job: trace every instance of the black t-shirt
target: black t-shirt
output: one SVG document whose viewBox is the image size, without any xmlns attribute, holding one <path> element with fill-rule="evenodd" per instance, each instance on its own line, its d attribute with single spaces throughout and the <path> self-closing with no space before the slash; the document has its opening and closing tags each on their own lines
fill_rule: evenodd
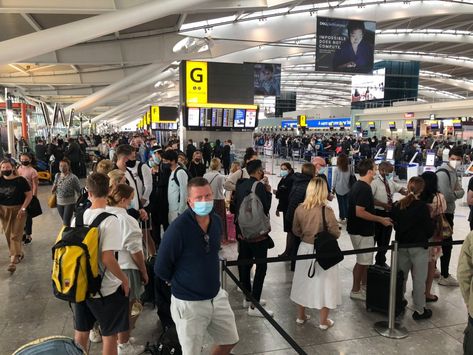
<svg viewBox="0 0 473 355">
<path fill-rule="evenodd" d="M 471 190 L 472 192 L 473 190 L 473 177 L 471 178 L 470 179 L 468 185 L 468 187 L 467 192 Z"/>
<path fill-rule="evenodd" d="M 364 219 L 358 218 L 356 215 L 356 206 L 364 207 L 367 212 L 374 214 L 374 199 L 370 185 L 363 181 L 358 180 L 350 190 L 348 200 L 348 213 L 347 232 L 352 235 L 370 236 L 374 236 L 375 223 Z"/>
<path fill-rule="evenodd" d="M 25 178 L 20 176 L 16 178 L 11 180 L 7 180 L 3 177 L 0 177 L 0 205 L 9 206 L 15 206 L 22 205 L 25 199 L 25 192 L 31 191 L 29 184 Z"/>
</svg>

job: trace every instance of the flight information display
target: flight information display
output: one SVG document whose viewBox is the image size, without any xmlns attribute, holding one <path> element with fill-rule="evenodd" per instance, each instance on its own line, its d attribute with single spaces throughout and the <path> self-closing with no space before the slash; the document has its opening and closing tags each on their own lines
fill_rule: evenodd
<svg viewBox="0 0 473 355">
<path fill-rule="evenodd" d="M 252 130 L 258 126 L 258 106 L 252 106 L 248 105 L 244 108 L 238 108 L 238 105 L 234 108 L 218 107 L 187 107 L 184 111 L 184 117 L 185 127 L 192 130 Z"/>
</svg>

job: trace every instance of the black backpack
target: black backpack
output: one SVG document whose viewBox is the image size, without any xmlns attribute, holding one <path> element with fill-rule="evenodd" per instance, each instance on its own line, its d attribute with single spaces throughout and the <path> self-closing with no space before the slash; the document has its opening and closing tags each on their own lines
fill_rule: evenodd
<svg viewBox="0 0 473 355">
<path fill-rule="evenodd" d="M 339 247 L 337 240 L 328 230 L 326 221 L 325 216 L 325 206 L 323 206 L 322 209 L 323 227 L 323 231 L 319 232 L 315 237 L 314 244 L 314 251 L 316 258 L 312 262 L 309 268 L 308 273 L 308 277 L 311 278 L 315 275 L 315 262 L 318 262 L 321 267 L 325 270 L 327 270 L 340 262 L 345 258 Z"/>
<path fill-rule="evenodd" d="M 88 198 L 88 193 L 86 189 L 82 187 L 81 192 L 81 193 L 76 203 L 74 210 L 76 214 L 84 213 L 91 205 L 91 201 Z"/>
</svg>

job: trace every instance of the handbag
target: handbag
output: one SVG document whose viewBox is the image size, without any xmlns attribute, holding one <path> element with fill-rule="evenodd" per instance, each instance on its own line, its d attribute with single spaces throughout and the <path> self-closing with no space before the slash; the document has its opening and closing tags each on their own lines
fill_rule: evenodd
<svg viewBox="0 0 473 355">
<path fill-rule="evenodd" d="M 444 239 L 452 237 L 453 233 L 453 229 L 450 224 L 446 218 L 444 213 L 442 213 L 436 216 L 435 225 L 434 237 L 438 239 Z M 437 210 L 440 210 L 440 202 L 438 198 L 437 201 Z"/>
<path fill-rule="evenodd" d="M 34 218 L 42 214 L 42 209 L 39 200 L 36 196 L 33 196 L 31 201 L 27 208 L 27 212 L 30 217 L 33 218 Z"/>
<path fill-rule="evenodd" d="M 328 231 L 327 225 L 325 217 L 325 206 L 322 207 L 323 230 L 315 235 L 314 246 L 314 253 L 316 257 L 311 263 L 308 272 L 308 277 L 313 278 L 315 274 L 315 263 L 318 262 L 321 267 L 325 270 L 327 270 L 340 262 L 344 259 L 344 255 L 340 249 L 336 238 Z"/>
<path fill-rule="evenodd" d="M 56 193 L 52 193 L 49 197 L 48 200 L 48 204 L 49 208 L 56 208 L 57 206 L 57 200 Z"/>
</svg>

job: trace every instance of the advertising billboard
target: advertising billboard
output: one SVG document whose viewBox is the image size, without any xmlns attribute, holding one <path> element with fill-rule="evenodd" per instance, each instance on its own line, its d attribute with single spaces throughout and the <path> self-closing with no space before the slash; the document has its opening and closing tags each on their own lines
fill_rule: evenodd
<svg viewBox="0 0 473 355">
<path fill-rule="evenodd" d="M 271 96 L 280 96 L 281 76 L 281 64 L 259 63 L 254 63 L 254 95 Z"/>
<path fill-rule="evenodd" d="M 316 47 L 316 71 L 333 72 L 366 73 L 370 73 L 373 69 L 376 22 L 322 17 L 317 16 Z"/>
</svg>

